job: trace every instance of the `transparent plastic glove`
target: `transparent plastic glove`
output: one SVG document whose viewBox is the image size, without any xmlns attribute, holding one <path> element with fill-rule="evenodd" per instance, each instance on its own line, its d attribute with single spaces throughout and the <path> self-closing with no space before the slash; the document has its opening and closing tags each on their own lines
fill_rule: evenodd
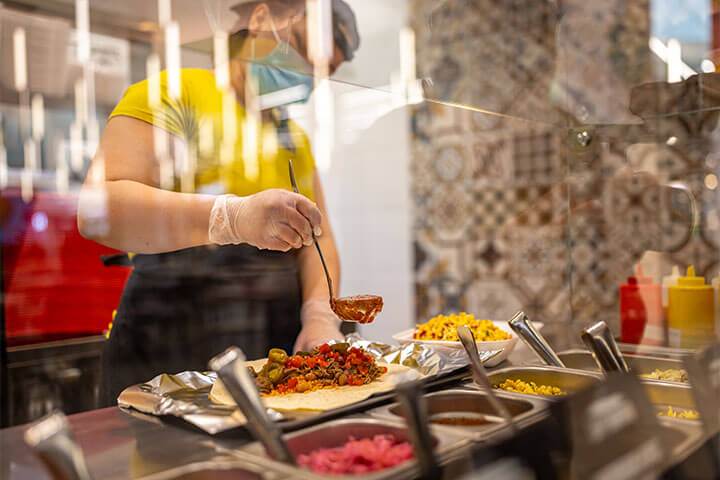
<svg viewBox="0 0 720 480">
<path fill-rule="evenodd" d="M 269 189 L 250 196 L 240 197 L 233 195 L 223 195 L 216 198 L 210 216 L 208 233 L 210 241 L 217 244 L 233 244 L 246 243 L 264 249 L 284 251 L 312 244 L 312 228 L 317 236 L 322 233 L 320 228 L 322 216 L 317 206 L 305 196 L 280 189 Z"/>
<path fill-rule="evenodd" d="M 303 305 L 301 311 L 301 317 L 302 327 L 295 344 L 294 351 L 302 350 L 305 351 L 311 351 L 314 347 L 332 340 L 342 341 L 344 337 L 339 328 L 341 321 L 330 308 L 328 297 L 317 297 L 306 301 Z"/>
</svg>

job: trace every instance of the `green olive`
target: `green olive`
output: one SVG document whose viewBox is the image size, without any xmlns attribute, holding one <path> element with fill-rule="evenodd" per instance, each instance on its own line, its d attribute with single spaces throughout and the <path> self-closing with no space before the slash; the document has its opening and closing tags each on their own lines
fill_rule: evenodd
<svg viewBox="0 0 720 480">
<path fill-rule="evenodd" d="M 331 347 L 332 351 L 344 353 L 348 351 L 349 345 L 349 344 L 344 342 L 342 343 L 338 343 L 331 345 Z"/>
<path fill-rule="evenodd" d="M 269 351 L 268 356 L 269 361 L 275 363 L 282 364 L 284 365 L 288 358 L 287 354 L 283 349 L 274 348 Z"/>
<path fill-rule="evenodd" d="M 283 367 L 279 365 L 275 364 L 271 364 L 266 374 L 267 378 L 274 384 L 276 384 L 280 382 L 283 376 Z"/>
</svg>

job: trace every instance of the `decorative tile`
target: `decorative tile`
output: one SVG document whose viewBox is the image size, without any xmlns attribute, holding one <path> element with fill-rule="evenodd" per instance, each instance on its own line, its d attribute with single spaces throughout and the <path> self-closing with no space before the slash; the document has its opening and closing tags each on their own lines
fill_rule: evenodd
<svg viewBox="0 0 720 480">
<path fill-rule="evenodd" d="M 498 182 L 508 183 L 513 177 L 512 154 L 512 143 L 509 138 L 502 136 L 479 135 L 477 140 L 473 145 L 472 170 L 472 177 L 475 188 Z"/>
<path fill-rule="evenodd" d="M 513 171 L 516 182 L 530 184 L 542 184 L 560 180 L 564 175 L 564 166 L 559 156 L 557 147 L 558 139 L 556 134 L 553 130 L 523 133 L 519 132 L 512 137 L 513 147 Z"/>
<path fill-rule="evenodd" d="M 474 0 L 414 0 L 411 15 L 416 34 L 419 72 L 433 81 L 426 91 L 441 100 L 458 103 L 469 108 L 426 102 L 413 109 L 413 157 L 411 165 L 414 218 L 416 305 L 419 319 L 460 309 L 503 320 L 522 308 L 535 320 L 547 322 L 543 333 L 559 348 L 578 343 L 580 329 L 600 319 L 619 329 L 618 289 L 649 248 L 657 251 L 663 267 L 695 264 L 699 272 L 715 276 L 719 270 L 720 223 L 717 193 L 704 186 L 704 178 L 720 165 L 720 130 L 711 116 L 695 115 L 646 122 L 645 126 L 661 138 L 678 137 L 677 145 L 635 145 L 631 130 L 603 138 L 599 134 L 589 148 L 579 147 L 567 126 L 583 123 L 631 124 L 639 118 L 629 110 L 631 100 L 643 108 L 684 108 L 688 94 L 667 99 L 646 97 L 634 87 L 651 79 L 647 41 L 649 30 L 649 0 L 596 2 L 564 1 L 561 16 L 551 2 Z M 664 185 L 673 181 L 685 182 L 696 199 L 702 222 L 692 231 L 687 196 Z M 652 172 L 648 175 L 627 175 L 632 171 Z"/>
</svg>

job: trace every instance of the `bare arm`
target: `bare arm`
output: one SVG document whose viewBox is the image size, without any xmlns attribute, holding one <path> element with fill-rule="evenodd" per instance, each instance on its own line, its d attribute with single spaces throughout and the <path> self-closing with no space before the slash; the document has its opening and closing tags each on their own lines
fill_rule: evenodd
<svg viewBox="0 0 720 480">
<path fill-rule="evenodd" d="M 83 187 L 78 213 L 78 225 L 81 235 L 113 248 L 140 253 L 159 253 L 208 244 L 208 220 L 215 196 L 177 193 L 158 188 L 159 181 L 158 166 L 154 152 L 153 130 L 158 128 L 140 120 L 128 117 L 114 117 L 109 122 L 102 135 L 98 149 Z M 104 165 L 104 179 L 96 183 L 92 180 Z M 98 217 L 97 212 L 106 212 L 104 216 Z"/>
</svg>

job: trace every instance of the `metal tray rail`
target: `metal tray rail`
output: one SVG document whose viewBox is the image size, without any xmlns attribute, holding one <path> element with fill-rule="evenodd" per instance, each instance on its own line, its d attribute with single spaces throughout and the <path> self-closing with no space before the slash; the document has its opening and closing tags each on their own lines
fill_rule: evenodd
<svg viewBox="0 0 720 480">
<path fill-rule="evenodd" d="M 340 446 L 347 441 L 349 437 L 364 438 L 378 434 L 392 434 L 403 440 L 408 439 L 406 426 L 401 422 L 368 418 L 366 417 L 357 417 L 340 420 L 336 420 L 283 435 L 292 452 L 296 455 L 308 453 L 318 448 L 331 448 Z M 431 426 L 431 432 L 436 442 L 435 451 L 438 461 L 442 464 L 460 452 L 470 448 L 471 442 L 467 437 L 457 434 L 452 429 Z M 358 475 L 328 475 L 314 473 L 304 468 L 287 466 L 266 457 L 264 448 L 256 442 L 242 448 L 242 453 L 255 457 L 257 462 L 277 468 L 292 469 L 291 477 L 310 480 L 334 478 L 358 478 Z M 403 479 L 416 478 L 420 472 L 416 460 L 412 460 L 384 470 L 362 475 L 364 480 Z"/>
</svg>

